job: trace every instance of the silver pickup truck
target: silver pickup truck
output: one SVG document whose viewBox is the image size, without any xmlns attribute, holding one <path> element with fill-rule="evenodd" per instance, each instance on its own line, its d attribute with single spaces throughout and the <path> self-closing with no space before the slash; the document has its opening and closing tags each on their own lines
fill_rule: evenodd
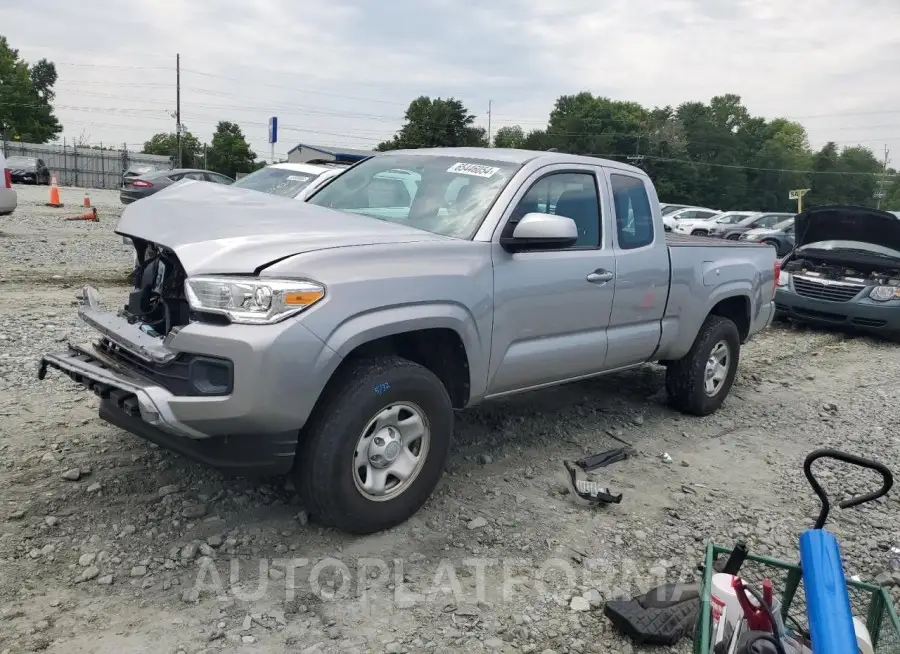
<svg viewBox="0 0 900 654">
<path fill-rule="evenodd" d="M 132 238 L 139 259 L 127 305 L 119 312 L 103 312 L 96 289 L 84 288 L 80 317 L 97 331 L 97 341 L 42 356 L 39 375 L 56 368 L 100 395 L 100 417 L 123 429 L 211 465 L 241 473 L 292 473 L 308 509 L 321 523 L 355 533 L 370 533 L 401 523 L 421 507 L 438 483 L 448 454 L 456 410 L 488 400 L 654 362 L 667 366 L 666 387 L 676 410 L 699 415 L 711 414 L 723 403 L 735 377 L 741 344 L 770 323 L 779 268 L 772 247 L 683 236 L 666 236 L 653 183 L 642 170 L 616 162 L 557 153 L 498 149 L 423 149 L 382 154 L 359 163 L 325 185 L 306 202 L 196 181 L 181 183 L 125 208 L 116 233 Z"/>
</svg>

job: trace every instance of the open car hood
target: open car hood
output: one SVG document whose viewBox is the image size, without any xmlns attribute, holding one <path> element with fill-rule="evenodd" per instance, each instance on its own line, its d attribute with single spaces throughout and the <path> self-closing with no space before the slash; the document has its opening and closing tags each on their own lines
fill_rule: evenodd
<svg viewBox="0 0 900 654">
<path fill-rule="evenodd" d="M 825 205 L 808 208 L 795 217 L 796 247 L 824 241 L 854 241 L 870 243 L 900 250 L 900 217 L 890 212 L 851 205 Z"/>
<path fill-rule="evenodd" d="M 157 193 L 130 204 L 124 210 L 115 232 L 121 235 L 146 240 L 168 248 L 176 254 L 187 275 L 223 273 L 250 274 L 276 261 L 297 254 L 324 249 L 375 244 L 444 240 L 449 238 L 410 227 L 312 205 L 293 199 L 245 189 L 198 181 L 184 181 L 165 188 Z"/>
</svg>

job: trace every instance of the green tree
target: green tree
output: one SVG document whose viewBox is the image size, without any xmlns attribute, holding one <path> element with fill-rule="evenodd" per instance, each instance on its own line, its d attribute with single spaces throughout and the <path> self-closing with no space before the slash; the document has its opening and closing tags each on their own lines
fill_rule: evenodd
<svg viewBox="0 0 900 654">
<path fill-rule="evenodd" d="M 839 180 L 840 157 L 838 146 L 833 142 L 828 142 L 817 152 L 812 155 L 812 172 L 810 184 L 810 191 L 806 199 L 809 202 L 820 205 L 841 203 Z"/>
<path fill-rule="evenodd" d="M 207 161 L 209 169 L 233 178 L 239 172 L 250 172 L 254 170 L 256 155 L 250 148 L 239 126 L 235 123 L 227 121 L 220 121 L 213 135 L 207 154 Z"/>
<path fill-rule="evenodd" d="M 639 142 L 648 122 L 648 111 L 636 103 L 613 100 L 586 92 L 582 92 L 575 95 L 566 95 L 558 98 L 550 114 L 546 133 L 549 140 L 558 150 L 580 154 L 605 155 L 620 155 L 633 154 L 639 150 Z"/>
<path fill-rule="evenodd" d="M 474 125 L 475 116 L 470 113 L 460 101 L 453 98 L 444 99 L 421 96 L 411 102 L 405 114 L 405 123 L 392 139 L 381 143 L 376 147 L 376 151 L 384 151 L 408 148 L 473 146 L 482 147 L 488 145 L 485 129 Z"/>
<path fill-rule="evenodd" d="M 876 206 L 877 201 L 874 197 L 883 168 L 883 162 L 879 161 L 870 149 L 862 146 L 843 148 L 838 159 L 838 172 L 842 174 L 828 176 L 837 178 L 831 182 L 836 188 L 838 198 L 841 203 L 872 207 Z"/>
<path fill-rule="evenodd" d="M 882 201 L 882 208 L 891 211 L 900 211 L 900 175 L 894 170 L 888 170 L 888 178 L 885 187 L 885 196 Z"/>
<path fill-rule="evenodd" d="M 0 36 L 0 96 L 0 136 L 13 140 L 37 143 L 44 143 L 55 138 L 63 129 L 53 112 L 52 102 L 54 98 L 53 87 L 58 79 L 55 65 L 45 59 L 41 59 L 32 66 L 20 58 L 17 50 L 10 47 L 5 36 Z"/>
<path fill-rule="evenodd" d="M 174 166 L 177 160 L 177 134 L 173 133 L 156 133 L 144 144 L 142 153 L 168 156 Z M 203 167 L 203 147 L 198 138 L 189 132 L 185 132 L 182 137 L 182 167 L 197 168 Z"/>
<path fill-rule="evenodd" d="M 757 200 L 753 207 L 763 211 L 780 211 L 789 210 L 797 205 L 788 198 L 791 189 L 810 188 L 810 175 L 806 173 L 788 172 L 799 170 L 806 171 L 811 167 L 812 157 L 805 128 L 798 123 L 779 118 L 768 123 L 761 147 L 750 160 L 751 167 L 747 169 L 748 194 Z"/>
<path fill-rule="evenodd" d="M 493 139 L 493 146 L 499 148 L 521 148 L 525 141 L 526 136 L 522 127 L 518 125 L 512 126 L 505 126 L 498 129 Z"/>
</svg>

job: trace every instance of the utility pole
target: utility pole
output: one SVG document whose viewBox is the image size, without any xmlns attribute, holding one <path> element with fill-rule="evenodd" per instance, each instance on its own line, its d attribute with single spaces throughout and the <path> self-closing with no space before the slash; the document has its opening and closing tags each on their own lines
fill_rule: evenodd
<svg viewBox="0 0 900 654">
<path fill-rule="evenodd" d="M 889 155 L 890 151 L 885 144 L 884 155 L 884 160 L 882 176 L 879 188 L 874 195 L 877 199 L 877 208 L 880 209 L 882 201 L 886 194 L 887 170 L 889 162 Z"/>
<path fill-rule="evenodd" d="M 177 145 L 176 164 L 176 168 L 182 168 L 182 130 L 180 104 L 180 55 L 178 52 L 176 55 L 176 141 Z"/>
<path fill-rule="evenodd" d="M 488 147 L 492 147 L 492 132 L 491 128 L 492 114 L 492 100 L 489 100 L 489 105 L 487 114 L 488 116 L 488 127 L 487 131 L 488 143 Z"/>
</svg>

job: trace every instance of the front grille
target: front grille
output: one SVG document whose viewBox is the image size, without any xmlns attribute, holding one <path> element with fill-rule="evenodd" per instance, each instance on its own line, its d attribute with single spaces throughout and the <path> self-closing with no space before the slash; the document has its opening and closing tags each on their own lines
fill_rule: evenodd
<svg viewBox="0 0 900 654">
<path fill-rule="evenodd" d="M 793 281 L 794 289 L 797 294 L 809 298 L 835 302 L 847 302 L 855 297 L 867 287 L 863 285 L 841 282 L 829 282 L 794 276 Z"/>
<path fill-rule="evenodd" d="M 107 339 L 103 338 L 94 345 L 102 353 L 161 386 L 177 396 L 224 395 L 231 392 L 233 383 L 232 364 L 228 360 L 182 353 L 173 360 L 164 364 L 145 361 Z"/>
</svg>

